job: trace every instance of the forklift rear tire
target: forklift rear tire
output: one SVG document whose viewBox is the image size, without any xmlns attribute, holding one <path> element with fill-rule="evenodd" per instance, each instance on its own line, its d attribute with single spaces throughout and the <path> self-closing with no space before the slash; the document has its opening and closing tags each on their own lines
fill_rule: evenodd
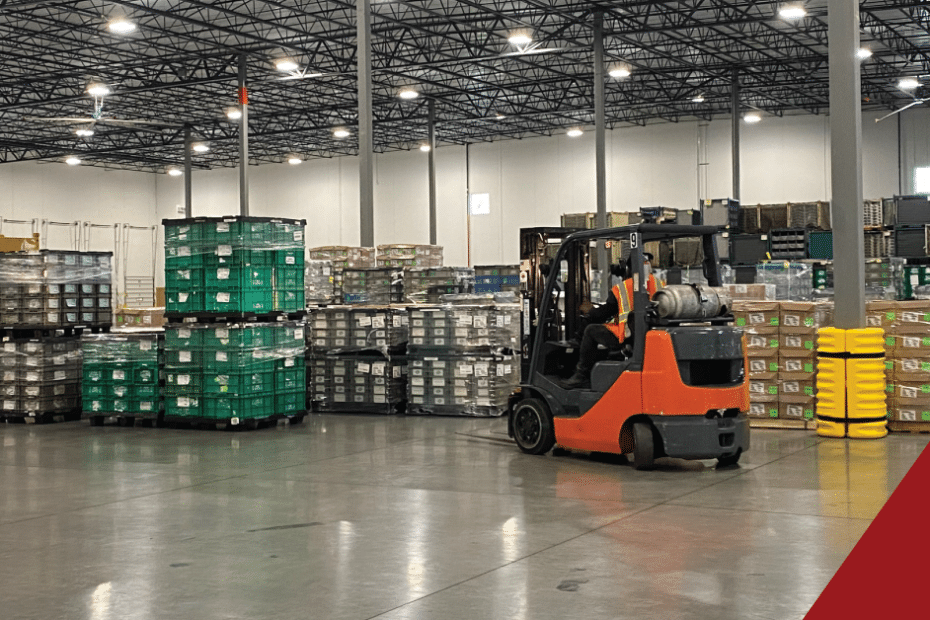
<svg viewBox="0 0 930 620">
<path fill-rule="evenodd" d="M 717 467 L 722 468 L 731 466 L 735 466 L 739 461 L 743 450 L 738 450 L 736 454 L 730 456 L 724 457 L 719 457 L 717 460 Z"/>
<path fill-rule="evenodd" d="M 514 407 L 513 416 L 513 434 L 518 447 L 525 453 L 539 455 L 547 453 L 555 445 L 554 421 L 547 407 L 541 400 L 533 398 L 520 400 Z"/>
<path fill-rule="evenodd" d="M 635 422 L 632 427 L 634 440 L 633 453 L 633 462 L 635 470 L 648 470 L 654 468 L 655 452 L 654 439 L 652 427 L 648 424 L 643 422 Z"/>
</svg>

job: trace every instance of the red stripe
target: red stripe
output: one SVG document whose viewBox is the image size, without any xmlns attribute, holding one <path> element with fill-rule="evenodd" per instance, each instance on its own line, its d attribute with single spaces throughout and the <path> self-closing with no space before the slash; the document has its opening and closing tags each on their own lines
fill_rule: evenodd
<svg viewBox="0 0 930 620">
<path fill-rule="evenodd" d="M 241 105 L 248 105 L 248 97 L 247 88 L 243 86 L 238 89 L 238 103 Z"/>
<path fill-rule="evenodd" d="M 927 617 L 927 580 L 926 559 L 930 554 L 930 538 L 920 525 L 930 514 L 930 493 L 927 489 L 930 478 L 930 451 L 925 449 L 881 510 L 806 616 L 804 620 L 834 620 L 838 618 L 910 618 Z M 868 493 L 870 489 L 862 489 L 861 493 Z M 880 470 L 875 475 L 885 475 Z"/>
</svg>

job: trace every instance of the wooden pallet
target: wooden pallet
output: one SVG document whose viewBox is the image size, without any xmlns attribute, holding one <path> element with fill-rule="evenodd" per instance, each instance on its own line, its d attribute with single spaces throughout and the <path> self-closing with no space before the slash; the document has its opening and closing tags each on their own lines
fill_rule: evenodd
<svg viewBox="0 0 930 620">
<path fill-rule="evenodd" d="M 776 418 L 750 418 L 750 428 L 781 429 L 808 430 L 816 430 L 816 420 L 810 420 L 778 419 Z"/>
<path fill-rule="evenodd" d="M 897 421 L 893 420 L 888 422 L 888 430 L 892 432 L 898 432 L 916 434 L 923 434 L 930 433 L 930 422 L 925 422 Z"/>
</svg>

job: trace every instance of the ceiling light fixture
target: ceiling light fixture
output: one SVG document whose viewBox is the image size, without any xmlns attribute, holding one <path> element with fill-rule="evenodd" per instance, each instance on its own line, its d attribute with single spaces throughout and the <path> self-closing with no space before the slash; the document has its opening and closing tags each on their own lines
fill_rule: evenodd
<svg viewBox="0 0 930 620">
<path fill-rule="evenodd" d="M 699 94 L 695 96 L 691 99 L 692 104 L 693 103 L 702 103 L 705 101 L 705 97 L 701 94 Z"/>
<path fill-rule="evenodd" d="M 346 138 L 351 134 L 348 130 L 344 128 L 338 128 L 333 131 L 333 137 L 340 139 Z"/>
<path fill-rule="evenodd" d="M 912 90 L 918 88 L 920 85 L 919 81 L 913 77 L 905 77 L 900 79 L 897 85 L 899 89 L 908 90 Z"/>
<path fill-rule="evenodd" d="M 513 45 L 519 47 L 523 47 L 532 43 L 533 39 L 531 33 L 526 30 L 518 30 L 510 33 L 508 37 L 508 42 Z"/>
<path fill-rule="evenodd" d="M 613 78 L 617 79 L 629 77 L 631 74 L 631 66 L 624 64 L 611 67 L 608 71 L 608 75 Z"/>
<path fill-rule="evenodd" d="M 211 147 L 205 143 L 199 142 L 192 145 L 192 150 L 199 153 L 204 153 L 209 151 Z"/>
<path fill-rule="evenodd" d="M 863 47 L 858 50 L 856 55 L 858 59 L 863 60 L 870 58 L 874 53 L 868 48 Z"/>
<path fill-rule="evenodd" d="M 760 122 L 762 118 L 760 114 L 756 112 L 750 112 L 744 115 L 744 122 L 752 124 Z"/>
<path fill-rule="evenodd" d="M 498 112 L 495 116 L 495 119 L 498 120 L 502 120 L 506 118 L 506 115 L 499 113 Z"/>
<path fill-rule="evenodd" d="M 112 92 L 106 84 L 97 82 L 98 83 L 91 83 L 87 89 L 87 93 L 95 97 L 102 97 L 110 94 Z"/>
<path fill-rule="evenodd" d="M 242 118 L 242 111 L 237 107 L 231 107 L 226 110 L 226 115 L 229 120 L 238 120 Z"/>
<path fill-rule="evenodd" d="M 577 128 L 572 128 L 567 131 L 567 136 L 572 138 L 579 137 L 584 134 L 583 129 L 575 127 Z"/>
<path fill-rule="evenodd" d="M 287 163 L 291 165 L 299 165 L 303 160 L 299 156 L 295 155 L 290 155 L 287 160 Z"/>
<path fill-rule="evenodd" d="M 108 23 L 108 27 L 109 31 L 114 33 L 123 35 L 128 34 L 136 30 L 136 25 L 132 22 L 124 18 L 118 18 Z"/>
<path fill-rule="evenodd" d="M 426 143 L 424 143 L 419 146 L 419 150 L 423 152 L 428 152 L 431 150 L 431 146 Z"/>
<path fill-rule="evenodd" d="M 297 62 L 290 58 L 282 58 L 275 61 L 275 67 L 278 71 L 285 72 L 289 72 L 296 71 L 299 67 Z"/>
<path fill-rule="evenodd" d="M 179 176 L 183 175 L 183 171 L 181 169 L 174 167 L 167 169 L 167 174 L 171 176 Z"/>
<path fill-rule="evenodd" d="M 407 100 L 411 100 L 415 99 L 419 97 L 420 93 L 414 89 L 409 87 L 401 89 L 398 93 L 398 96 L 402 99 Z"/>
<path fill-rule="evenodd" d="M 91 129 L 83 128 L 75 130 L 75 134 L 80 137 L 89 137 L 94 135 L 94 131 Z"/>
<path fill-rule="evenodd" d="M 64 162 L 70 166 L 75 166 L 81 164 L 81 159 L 75 156 L 69 156 Z"/>
<path fill-rule="evenodd" d="M 778 12 L 779 16 L 785 19 L 799 19 L 804 17 L 808 14 L 806 10 L 802 5 L 796 4 L 790 4 L 788 5 L 783 5 Z"/>
</svg>

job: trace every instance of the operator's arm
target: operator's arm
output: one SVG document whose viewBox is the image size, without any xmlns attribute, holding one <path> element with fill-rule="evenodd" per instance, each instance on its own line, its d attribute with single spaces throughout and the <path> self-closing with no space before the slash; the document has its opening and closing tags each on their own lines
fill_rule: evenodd
<svg viewBox="0 0 930 620">
<path fill-rule="evenodd" d="M 619 310 L 616 299 L 613 294 L 609 294 L 607 301 L 601 305 L 596 307 L 587 313 L 587 324 L 593 324 L 604 323 L 610 320 L 616 316 Z"/>
</svg>

